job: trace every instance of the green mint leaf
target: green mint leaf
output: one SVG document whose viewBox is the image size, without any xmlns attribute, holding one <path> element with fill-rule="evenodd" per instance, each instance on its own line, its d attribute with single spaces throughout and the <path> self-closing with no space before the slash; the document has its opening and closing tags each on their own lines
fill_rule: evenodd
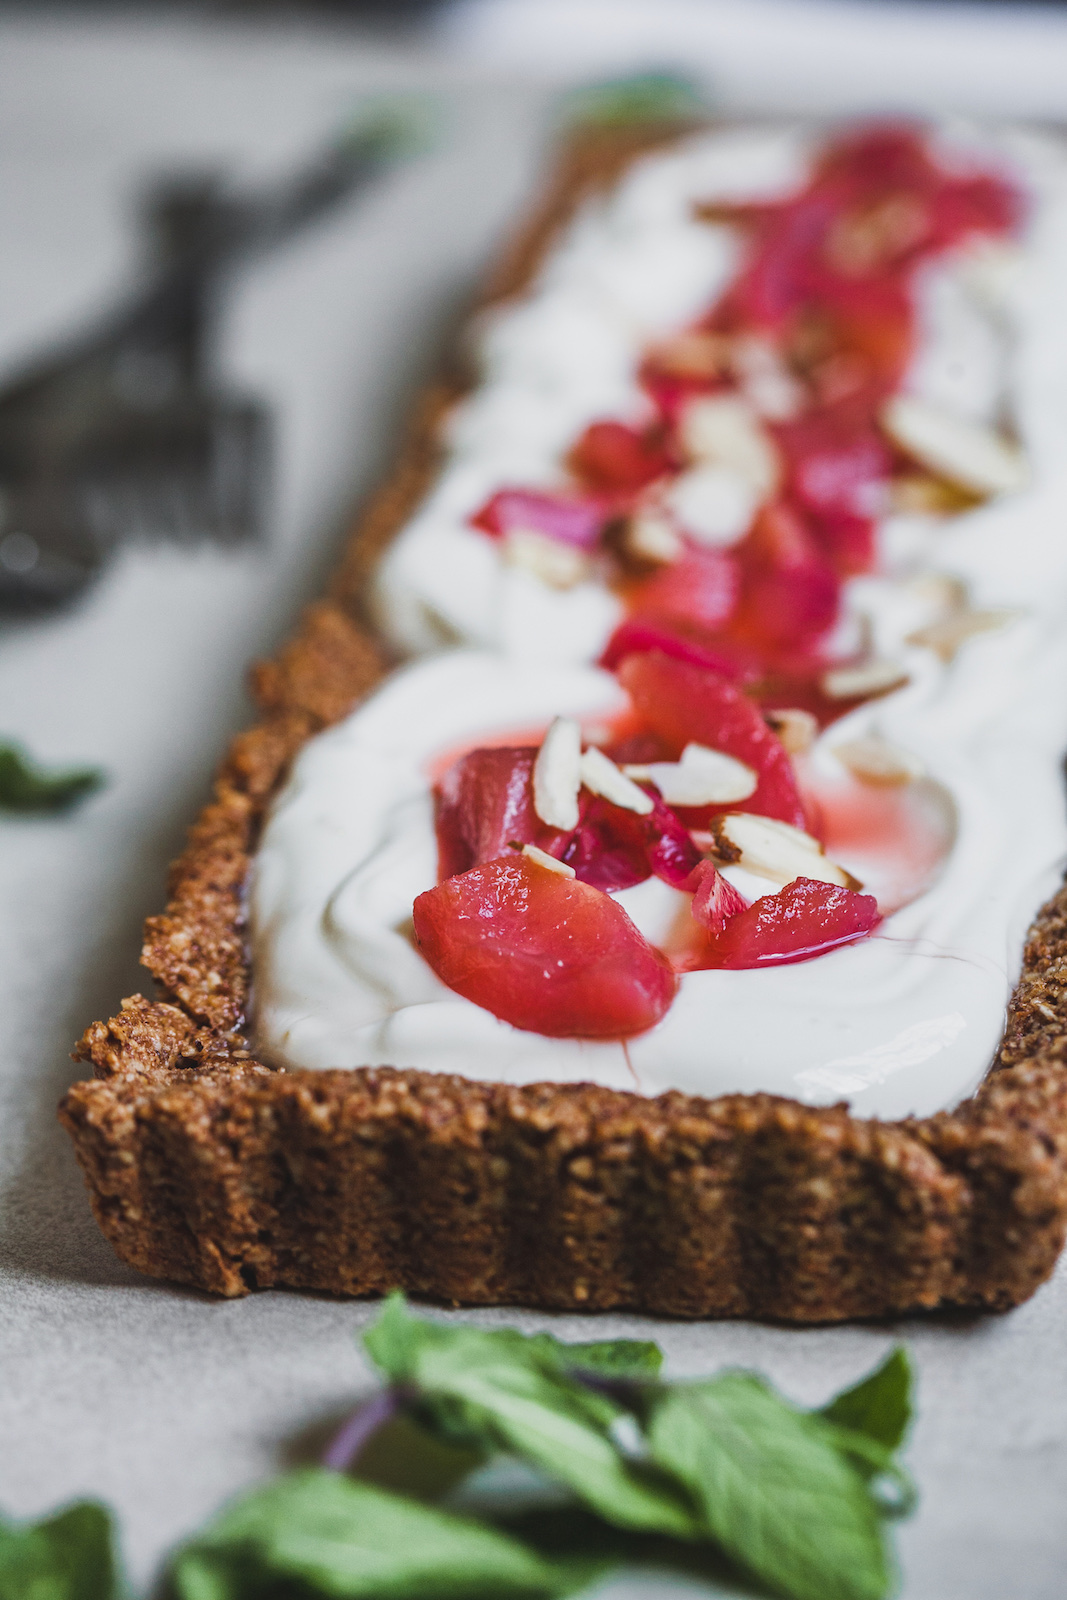
<svg viewBox="0 0 1067 1600">
<path fill-rule="evenodd" d="M 364 1445 L 351 1469 L 353 1475 L 380 1488 L 420 1500 L 435 1501 L 445 1496 L 484 1463 L 485 1451 L 456 1444 L 417 1423 L 414 1417 L 402 1412 L 378 1429 Z"/>
<path fill-rule="evenodd" d="M 80 1502 L 35 1524 L 12 1524 L 0 1518 L 0 1600 L 116 1600 L 122 1589 L 114 1553 L 112 1524 L 108 1511 L 94 1502 Z"/>
<path fill-rule="evenodd" d="M 863 1480 L 829 1438 L 824 1424 L 793 1408 L 753 1375 L 732 1371 L 706 1383 L 679 1384 L 663 1392 L 651 1411 L 647 1437 L 652 1458 L 686 1485 L 701 1508 L 706 1533 L 731 1557 L 781 1594 L 796 1600 L 883 1600 L 892 1582 L 877 1509 Z"/>
<path fill-rule="evenodd" d="M 540 1336 L 528 1338 L 514 1330 L 481 1330 L 460 1324 L 447 1325 L 411 1317 L 401 1297 L 389 1297 L 377 1324 L 364 1337 L 369 1355 L 391 1380 L 413 1388 L 421 1398 L 420 1419 L 427 1415 L 450 1441 L 517 1453 L 552 1480 L 564 1484 L 610 1523 L 692 1539 L 699 1533 L 687 1496 L 659 1473 L 624 1458 L 611 1437 L 612 1425 L 627 1414 L 616 1400 L 585 1385 L 565 1368 L 569 1347 Z"/>
<path fill-rule="evenodd" d="M 688 120 L 707 113 L 707 104 L 698 85 L 680 74 L 649 70 L 585 87 L 570 93 L 563 102 L 567 121 L 605 127 L 622 126 L 651 122 Z"/>
<path fill-rule="evenodd" d="M 99 770 L 84 768 L 47 772 L 33 764 L 16 745 L 4 744 L 0 746 L 0 810 L 19 813 L 58 813 L 68 810 L 102 785 L 105 779 Z"/>
<path fill-rule="evenodd" d="M 904 1346 L 897 1346 L 877 1369 L 854 1386 L 842 1392 L 818 1413 L 828 1421 L 868 1436 L 892 1452 L 899 1448 L 905 1438 L 912 1413 L 914 1376 L 909 1356 Z"/>
<path fill-rule="evenodd" d="M 810 1416 L 811 1425 L 820 1427 L 830 1444 L 848 1461 L 864 1480 L 879 1514 L 887 1519 L 908 1516 L 914 1509 L 918 1499 L 917 1489 L 910 1475 L 895 1459 L 893 1451 L 868 1435 L 824 1420 L 817 1413 Z"/>
<path fill-rule="evenodd" d="M 306 1469 L 290 1474 L 244 1497 L 176 1558 L 171 1575 L 177 1600 L 244 1600 L 281 1593 L 349 1600 L 554 1600 L 600 1574 L 601 1563 L 554 1561 L 494 1528 L 389 1493 L 323 1469 Z"/>
<path fill-rule="evenodd" d="M 663 1360 L 662 1350 L 654 1342 L 620 1339 L 579 1343 L 565 1343 L 546 1334 L 537 1336 L 550 1341 L 565 1368 L 594 1373 L 604 1378 L 624 1380 L 640 1379 L 653 1380 L 659 1376 Z"/>
<path fill-rule="evenodd" d="M 662 1351 L 654 1342 L 623 1339 L 572 1343 L 563 1342 L 547 1332 L 526 1336 L 512 1329 L 489 1332 L 486 1337 L 515 1349 L 525 1348 L 535 1353 L 544 1367 L 562 1371 L 575 1368 L 614 1378 L 656 1378 L 662 1366 Z M 447 1329 L 412 1316 L 402 1291 L 394 1291 L 385 1300 L 378 1320 L 364 1337 L 365 1347 L 379 1369 L 394 1382 L 407 1381 L 411 1374 L 412 1364 L 424 1338 L 423 1329 L 434 1327 L 438 1333 L 448 1333 Z"/>
</svg>

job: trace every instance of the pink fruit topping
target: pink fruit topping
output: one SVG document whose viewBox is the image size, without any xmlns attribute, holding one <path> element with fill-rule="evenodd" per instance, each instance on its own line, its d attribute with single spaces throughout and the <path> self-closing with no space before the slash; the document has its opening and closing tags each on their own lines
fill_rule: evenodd
<svg viewBox="0 0 1067 1600">
<path fill-rule="evenodd" d="M 734 684 L 714 672 L 669 657 L 659 652 L 628 656 L 617 673 L 643 720 L 664 740 L 675 760 L 690 741 L 730 755 L 755 770 L 759 779 L 755 793 L 746 801 L 743 809 L 803 827 L 807 825 L 790 758 L 764 720 L 757 706 Z M 698 825 L 696 812 L 685 812 L 686 819 Z"/>
<path fill-rule="evenodd" d="M 745 969 L 804 961 L 869 934 L 879 922 L 879 909 L 874 897 L 801 877 L 774 894 L 764 896 L 743 911 L 729 919 L 721 930 L 712 935 L 700 965 L 707 968 Z"/>
<path fill-rule="evenodd" d="M 558 494 L 513 488 L 500 490 L 486 503 L 472 520 L 475 526 L 494 537 L 501 538 L 513 532 L 535 532 L 565 544 L 588 550 L 596 545 L 605 522 L 606 510 L 598 501 L 573 495 Z"/>
<path fill-rule="evenodd" d="M 535 841 L 544 829 L 533 808 L 531 775 L 538 748 L 522 746 L 474 749 L 458 759 L 443 775 L 434 792 L 440 878 L 445 879 L 503 854 L 513 840 L 521 844 Z"/>
<path fill-rule="evenodd" d="M 696 868 L 688 884 L 693 894 L 691 910 L 694 920 L 714 934 L 721 933 L 729 920 L 747 909 L 749 904 L 744 897 L 716 868 L 712 861 L 705 859 Z"/>
<path fill-rule="evenodd" d="M 671 463 L 659 433 L 641 433 L 617 421 L 600 421 L 590 425 L 572 450 L 569 461 L 572 470 L 594 490 L 626 494 L 636 492 L 669 470 Z"/>
<path fill-rule="evenodd" d="M 620 1039 L 646 1031 L 658 1022 L 672 1003 L 677 981 L 667 960 L 645 940 L 621 907 L 601 891 L 516 854 L 475 868 L 420 895 L 413 904 L 416 940 L 427 963 L 448 987 L 515 1027 L 557 1037 Z"/>
</svg>

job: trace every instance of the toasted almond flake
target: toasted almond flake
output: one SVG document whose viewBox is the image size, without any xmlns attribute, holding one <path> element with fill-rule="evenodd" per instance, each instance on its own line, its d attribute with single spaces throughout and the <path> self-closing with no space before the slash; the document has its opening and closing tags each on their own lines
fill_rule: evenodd
<svg viewBox="0 0 1067 1600">
<path fill-rule="evenodd" d="M 730 370 L 731 342 L 726 336 L 699 330 L 688 330 L 653 346 L 649 354 L 651 363 L 660 371 L 682 378 L 713 378 Z"/>
<path fill-rule="evenodd" d="M 733 355 L 733 365 L 739 377 L 745 396 L 758 414 L 772 421 L 787 421 L 797 414 L 804 402 L 804 390 L 787 368 L 774 344 L 769 340 L 755 336 L 736 339 Z"/>
<path fill-rule="evenodd" d="M 884 407 L 881 422 L 895 443 L 921 464 L 967 489 L 984 496 L 1009 492 L 1025 487 L 1028 475 L 1024 454 L 1011 440 L 982 424 L 954 415 L 915 395 L 896 395 Z"/>
<path fill-rule="evenodd" d="M 628 521 L 624 536 L 624 546 L 626 553 L 640 561 L 661 565 L 671 564 L 681 557 L 684 547 L 683 540 L 669 519 L 652 511 L 636 512 Z"/>
<path fill-rule="evenodd" d="M 533 844 L 528 843 L 523 846 L 522 853 L 526 858 L 555 873 L 566 878 L 573 878 L 577 875 L 572 867 L 560 861 Z"/>
<path fill-rule="evenodd" d="M 841 214 L 829 229 L 825 247 L 827 256 L 837 270 L 847 276 L 861 276 L 871 273 L 894 255 L 898 255 L 923 237 L 929 223 L 925 204 L 913 196 L 893 195 L 884 200 L 862 207 L 855 207 Z"/>
<path fill-rule="evenodd" d="M 777 449 L 750 403 L 739 395 L 703 396 L 692 401 L 683 409 L 680 421 L 680 440 L 685 453 L 695 463 L 712 463 L 730 468 L 746 481 L 758 497 L 765 498 L 773 492 L 780 478 L 780 462 Z"/>
<path fill-rule="evenodd" d="M 832 746 L 832 752 L 852 774 L 862 782 L 878 786 L 894 786 L 906 784 L 922 776 L 924 769 L 920 760 L 909 752 L 875 734 L 868 734 Z"/>
<path fill-rule="evenodd" d="M 709 461 L 691 468 L 676 478 L 667 497 L 673 513 L 684 530 L 704 545 L 731 546 L 749 530 L 761 497 L 750 481 L 733 466 Z"/>
<path fill-rule="evenodd" d="M 641 815 L 649 815 L 654 808 L 653 799 L 623 773 L 621 769 L 598 749 L 590 748 L 581 757 L 581 778 L 584 785 L 594 793 L 623 808 Z"/>
<path fill-rule="evenodd" d="M 925 472 L 895 474 L 891 481 L 889 491 L 891 509 L 898 513 L 941 517 L 955 515 L 978 504 L 983 497 L 950 482 L 945 478 Z"/>
<path fill-rule="evenodd" d="M 977 635 L 998 630 L 1017 620 L 1022 613 L 1015 610 L 982 610 L 966 608 L 951 613 L 916 630 L 907 636 L 906 643 L 932 649 L 945 664 L 952 660 L 966 641 Z"/>
<path fill-rule="evenodd" d="M 899 663 L 886 660 L 876 660 L 859 665 L 835 669 L 825 673 L 821 681 L 823 690 L 830 698 L 841 699 L 868 697 L 883 694 L 902 686 L 909 681 L 909 674 Z"/>
<path fill-rule="evenodd" d="M 582 551 L 531 529 L 510 529 L 504 542 L 504 557 L 507 563 L 534 576 L 548 587 L 563 590 L 572 588 L 588 576 L 590 564 Z"/>
<path fill-rule="evenodd" d="M 963 610 L 967 607 L 968 595 L 967 586 L 962 580 L 949 574 L 931 572 L 917 575 L 908 581 L 907 588 L 916 598 L 930 607 L 931 611 L 940 614 Z"/>
<path fill-rule="evenodd" d="M 859 887 L 857 881 L 842 868 L 825 857 L 817 840 L 800 830 L 774 820 L 740 812 L 716 818 L 712 828 L 716 853 L 721 859 L 783 886 L 799 877 L 803 877 L 852 889 Z"/>
<path fill-rule="evenodd" d="M 695 743 L 686 745 L 679 763 L 652 763 L 646 766 L 627 766 L 622 770 L 632 779 L 648 779 L 656 785 L 665 801 L 670 805 L 697 806 L 712 804 L 730 804 L 748 798 L 758 786 L 758 776 L 754 770 L 726 754 Z"/>
<path fill-rule="evenodd" d="M 818 722 L 815 716 L 808 711 L 797 708 L 776 709 L 765 711 L 764 719 L 775 734 L 788 754 L 800 754 L 810 749 L 818 733 Z"/>
<path fill-rule="evenodd" d="M 578 797 L 581 784 L 581 728 L 577 721 L 568 717 L 557 717 L 547 731 L 534 763 L 532 778 L 534 809 L 540 820 L 548 826 L 568 831 L 576 827 L 579 819 Z"/>
</svg>

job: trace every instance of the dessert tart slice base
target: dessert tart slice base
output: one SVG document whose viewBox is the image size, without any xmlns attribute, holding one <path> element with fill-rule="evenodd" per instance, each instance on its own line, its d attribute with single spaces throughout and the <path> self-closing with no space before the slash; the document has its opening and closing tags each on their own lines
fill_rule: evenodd
<svg viewBox="0 0 1067 1600">
<path fill-rule="evenodd" d="M 252 675 L 263 719 L 236 739 L 172 878 L 169 908 L 147 924 L 144 959 L 164 998 L 126 1000 L 118 1017 L 91 1025 L 76 1052 L 96 1073 L 68 1091 L 59 1110 L 84 1170 L 96 1219 L 121 1259 L 145 1273 L 231 1296 L 274 1285 L 360 1296 L 397 1287 L 446 1302 L 830 1321 L 944 1306 L 1006 1309 L 1026 1298 L 1051 1272 L 1067 1231 L 1067 1005 L 1059 996 L 1067 955 L 1067 889 L 1048 904 L 1033 927 L 999 1058 L 977 1093 L 952 1112 L 889 1124 L 762 1094 L 703 1099 L 675 1093 L 652 1099 L 588 1085 L 512 1087 L 411 1070 L 275 1071 L 257 1060 L 242 1030 L 252 979 L 245 939 L 243 889 L 265 811 L 301 745 L 346 714 L 378 681 L 387 665 L 362 619 L 362 593 L 369 569 L 422 495 L 435 469 L 434 422 L 464 384 L 457 378 L 426 395 L 401 462 L 360 523 L 328 598 L 310 609 L 291 644 Z M 553 235 L 591 185 L 611 179 L 636 153 L 680 132 L 677 126 L 595 132 L 569 146 L 554 188 L 495 278 L 491 298 L 514 292 L 528 280 Z"/>
</svg>

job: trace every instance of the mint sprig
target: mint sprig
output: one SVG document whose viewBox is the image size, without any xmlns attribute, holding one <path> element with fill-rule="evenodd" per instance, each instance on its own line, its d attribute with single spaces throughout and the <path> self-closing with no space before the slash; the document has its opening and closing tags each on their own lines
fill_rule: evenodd
<svg viewBox="0 0 1067 1600">
<path fill-rule="evenodd" d="M 290 1596 L 329 1596 L 341 1600 L 504 1600 L 553 1600 L 591 1582 L 600 1572 L 598 1561 L 556 1562 L 490 1526 L 419 1503 L 323 1469 L 303 1469 L 251 1494 L 222 1515 L 216 1524 L 178 1556 L 172 1572 L 176 1600 L 246 1600 L 283 1591 Z"/>
<path fill-rule="evenodd" d="M 819 1421 L 791 1407 L 754 1375 L 733 1371 L 709 1382 L 673 1386 L 657 1402 L 648 1425 L 651 1457 L 688 1487 L 700 1510 L 705 1536 L 777 1592 L 802 1600 L 879 1600 L 889 1591 L 891 1575 L 880 1524 L 881 1512 L 862 1475 Z"/>
<path fill-rule="evenodd" d="M 785 1600 L 885 1600 L 895 1582 L 885 1523 L 912 1508 L 915 1492 L 896 1455 L 910 1425 L 913 1379 L 906 1353 L 898 1348 L 877 1370 L 816 1411 L 794 1406 L 754 1373 L 726 1371 L 703 1381 L 664 1381 L 658 1346 L 624 1339 L 570 1345 L 545 1332 L 532 1336 L 413 1316 L 401 1295 L 393 1295 L 365 1337 L 366 1350 L 389 1382 L 342 1431 L 322 1467 L 299 1469 L 241 1496 L 171 1560 L 168 1594 L 175 1600 L 556 1600 L 584 1591 L 612 1568 L 635 1561 L 711 1578 L 730 1572 Z M 85 1502 L 33 1525 L 0 1524 L 0 1600 L 121 1600 L 107 1511 Z"/>
<path fill-rule="evenodd" d="M 75 768 L 47 771 L 34 764 L 17 745 L 0 743 L 0 811 L 19 813 L 57 813 L 66 811 L 103 785 L 104 775 L 96 768 Z"/>
<path fill-rule="evenodd" d="M 119 1600 L 122 1588 L 115 1555 L 111 1518 L 106 1508 L 93 1502 L 80 1502 L 35 1523 L 19 1524 L 0 1518 L 0 1600 Z"/>
<path fill-rule="evenodd" d="M 674 1482 L 625 1459 L 611 1433 L 626 1409 L 609 1394 L 582 1381 L 579 1371 L 612 1378 L 647 1374 L 652 1364 L 647 1348 L 627 1349 L 620 1340 L 611 1346 L 585 1345 L 572 1350 L 547 1335 L 528 1337 L 512 1330 L 485 1331 L 465 1326 L 448 1326 L 411 1317 L 401 1296 L 390 1296 L 378 1321 L 364 1339 L 368 1353 L 388 1378 L 418 1395 L 419 1410 L 452 1442 L 492 1451 L 510 1451 L 570 1489 L 610 1523 L 689 1539 L 700 1535 L 687 1495 Z"/>
</svg>

